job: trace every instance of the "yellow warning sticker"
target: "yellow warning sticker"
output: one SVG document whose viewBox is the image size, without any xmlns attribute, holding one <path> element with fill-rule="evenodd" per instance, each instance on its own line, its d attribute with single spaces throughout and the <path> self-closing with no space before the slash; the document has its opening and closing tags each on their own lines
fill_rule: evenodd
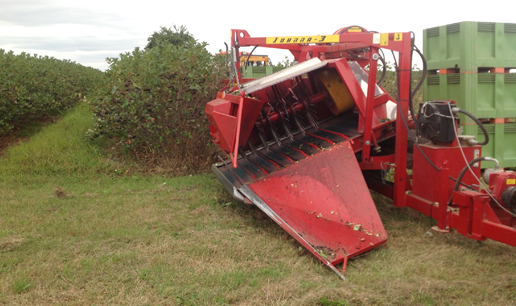
<svg viewBox="0 0 516 306">
<path fill-rule="evenodd" d="M 506 184 L 509 185 L 515 185 L 516 183 L 516 179 L 507 179 Z"/>
<path fill-rule="evenodd" d="M 403 39 L 403 34 L 401 33 L 395 33 L 394 36 L 394 40 L 397 41 L 402 41 Z"/>
<path fill-rule="evenodd" d="M 351 27 L 347 29 L 347 32 L 362 32 L 362 29 L 359 27 Z"/>
<path fill-rule="evenodd" d="M 332 43 L 339 42 L 339 35 L 316 35 L 312 36 L 299 36 L 277 37 L 266 37 L 266 44 L 295 44 L 318 43 Z"/>
<path fill-rule="evenodd" d="M 388 45 L 389 38 L 389 34 L 387 33 L 381 33 L 380 44 L 382 46 L 384 46 Z"/>
</svg>

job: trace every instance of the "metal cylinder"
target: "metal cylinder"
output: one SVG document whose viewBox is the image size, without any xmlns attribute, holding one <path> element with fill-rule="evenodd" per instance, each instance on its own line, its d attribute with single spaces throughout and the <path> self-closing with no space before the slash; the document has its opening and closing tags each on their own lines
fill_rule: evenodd
<svg viewBox="0 0 516 306">
<path fill-rule="evenodd" d="M 502 194 L 502 202 L 514 213 L 516 213 L 516 187 L 512 186 L 505 189 Z"/>
<path fill-rule="evenodd" d="M 328 93 L 329 98 L 325 100 L 327 105 L 334 115 L 338 115 L 354 108 L 355 106 L 354 102 L 346 86 L 341 79 L 338 74 L 334 69 L 321 71 L 321 72 L 314 76 L 315 85 L 320 92 L 324 92 Z"/>
</svg>

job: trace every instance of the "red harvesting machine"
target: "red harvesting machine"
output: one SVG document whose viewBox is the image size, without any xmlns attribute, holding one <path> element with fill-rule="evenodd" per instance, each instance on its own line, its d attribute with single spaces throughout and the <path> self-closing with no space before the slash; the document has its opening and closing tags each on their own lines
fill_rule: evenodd
<svg viewBox="0 0 516 306">
<path fill-rule="evenodd" d="M 208 103 L 205 110 L 210 123 L 210 131 L 214 141 L 230 157 L 212 166 L 212 171 L 234 198 L 257 206 L 314 255 L 341 277 L 348 259 L 385 243 L 387 234 L 371 197 L 370 189 L 391 198 L 396 207 L 407 206 L 437 220 L 437 228 L 442 231 L 454 229 L 461 234 L 477 240 L 493 239 L 516 247 L 516 173 L 502 169 L 495 159 L 481 156 L 481 147 L 489 141 L 480 121 L 467 112 L 457 108 L 454 101 L 429 101 L 420 104 L 418 113 L 413 112 L 412 98 L 424 79 L 425 71 L 416 89 L 411 88 L 412 51 L 424 58 L 415 45 L 412 33 L 377 33 L 353 26 L 340 29 L 332 35 L 277 37 L 251 37 L 246 30 L 232 30 L 232 55 L 239 54 L 240 47 L 255 46 L 285 49 L 292 53 L 297 64 L 259 79 L 241 79 L 240 60 L 233 56 L 232 73 L 227 86 L 219 91 L 215 100 Z M 390 50 L 394 56 L 397 79 L 397 96 L 391 96 L 381 86 L 383 77 L 377 79 L 378 60 L 385 62 L 382 50 Z M 468 135 L 459 135 L 457 127 L 459 112 L 471 117 L 484 130 L 485 140 L 480 143 Z M 484 183 L 480 179 L 480 162 L 493 162 L 494 167 L 484 171 Z M 342 271 L 334 267 L 342 262 Z"/>
</svg>

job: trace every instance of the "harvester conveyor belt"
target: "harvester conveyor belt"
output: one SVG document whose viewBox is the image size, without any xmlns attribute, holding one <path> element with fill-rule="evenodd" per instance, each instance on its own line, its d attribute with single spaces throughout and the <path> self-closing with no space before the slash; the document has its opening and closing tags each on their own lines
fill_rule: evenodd
<svg viewBox="0 0 516 306">
<path fill-rule="evenodd" d="M 267 175 L 301 160 L 318 152 L 321 150 L 329 148 L 348 139 L 353 139 L 362 135 L 356 129 L 357 124 L 355 120 L 349 120 L 350 118 L 343 119 L 339 116 L 320 123 L 320 128 L 316 129 L 313 127 L 307 128 L 305 136 L 300 132 L 295 133 L 293 140 L 286 137 L 281 140 L 281 146 L 274 142 L 269 143 L 268 149 L 262 146 L 253 151 L 241 152 L 238 159 L 238 168 L 233 168 L 229 161 L 221 162 L 214 165 L 212 170 L 220 180 L 225 180 L 227 188 L 233 189 L 231 185 L 238 188 L 257 179 L 260 179 Z M 234 193 L 231 189 L 229 193 Z"/>
</svg>

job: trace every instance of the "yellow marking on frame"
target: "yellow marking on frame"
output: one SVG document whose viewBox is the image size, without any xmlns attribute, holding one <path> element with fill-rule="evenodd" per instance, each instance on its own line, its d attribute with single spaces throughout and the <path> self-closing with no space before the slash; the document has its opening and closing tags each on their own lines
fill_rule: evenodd
<svg viewBox="0 0 516 306">
<path fill-rule="evenodd" d="M 509 185 L 515 185 L 516 183 L 516 179 L 507 179 L 506 184 Z"/>
<path fill-rule="evenodd" d="M 389 33 L 381 33 L 380 44 L 382 46 L 387 46 L 389 41 Z"/>
<path fill-rule="evenodd" d="M 339 35 L 315 35 L 311 36 L 297 36 L 275 37 L 266 37 L 266 44 L 296 44 L 319 43 L 332 43 L 339 42 Z"/>
<path fill-rule="evenodd" d="M 403 34 L 401 33 L 395 33 L 394 36 L 394 40 L 397 41 L 402 41 L 403 39 Z"/>
<path fill-rule="evenodd" d="M 347 28 L 347 32 L 362 32 L 362 29 L 359 27 L 352 27 L 348 29 Z"/>
</svg>

